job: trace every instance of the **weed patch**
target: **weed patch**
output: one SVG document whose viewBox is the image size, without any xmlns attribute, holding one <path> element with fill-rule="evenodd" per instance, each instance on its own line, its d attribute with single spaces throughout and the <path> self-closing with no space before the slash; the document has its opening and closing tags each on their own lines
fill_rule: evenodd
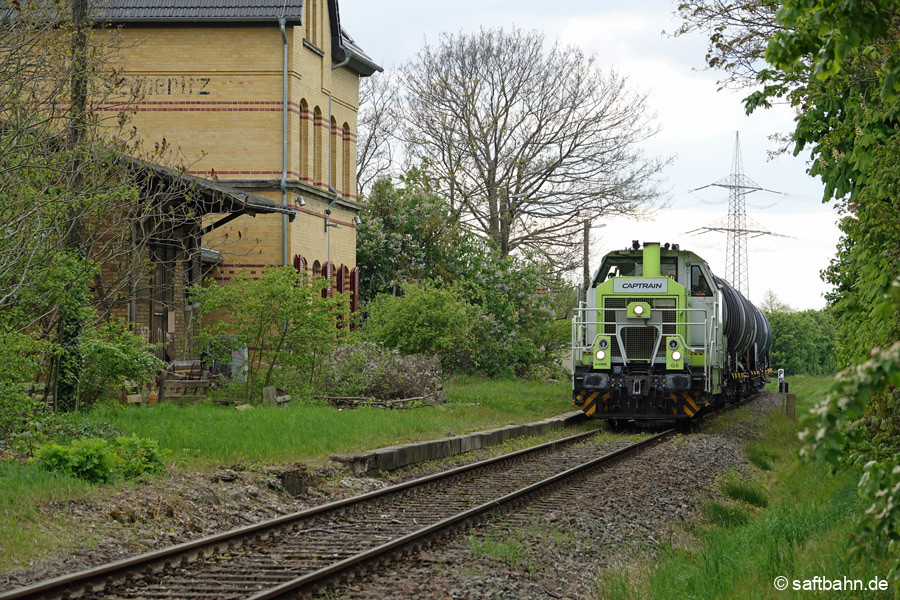
<svg viewBox="0 0 900 600">
<path fill-rule="evenodd" d="M 749 516 L 747 512 L 742 509 L 732 506 L 725 505 L 717 502 L 708 502 L 703 506 L 703 511 L 712 524 L 722 527 L 731 527 L 744 525 L 748 522 Z"/>
<path fill-rule="evenodd" d="M 742 480 L 736 475 L 725 479 L 720 487 L 723 493 L 733 499 L 746 503 L 755 507 L 762 508 L 768 506 L 769 502 L 768 498 L 765 492 L 757 486 Z"/>
</svg>

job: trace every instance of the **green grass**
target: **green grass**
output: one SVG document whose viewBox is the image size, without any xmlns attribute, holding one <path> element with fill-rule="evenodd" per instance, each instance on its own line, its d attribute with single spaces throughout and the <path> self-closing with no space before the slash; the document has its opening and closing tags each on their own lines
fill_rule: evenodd
<svg viewBox="0 0 900 600">
<path fill-rule="evenodd" d="M 765 492 L 757 486 L 751 483 L 735 478 L 730 478 L 722 483 L 721 488 L 723 493 L 731 498 L 760 508 L 768 506 L 769 502 Z"/>
<path fill-rule="evenodd" d="M 529 572 L 534 572 L 537 567 L 528 560 L 529 554 L 521 530 L 516 529 L 490 532 L 484 535 L 470 534 L 470 551 L 475 556 L 488 556 L 504 562 L 514 569 L 522 569 Z"/>
<path fill-rule="evenodd" d="M 100 406 L 88 412 L 66 415 L 64 431 L 75 435 L 101 435 L 105 437 L 134 434 L 159 441 L 160 447 L 169 452 L 165 466 L 178 469 L 202 470 L 225 465 L 303 461 L 316 462 L 331 455 L 537 420 L 572 410 L 569 382 L 550 384 L 537 382 L 503 381 L 467 378 L 447 384 L 448 400 L 445 404 L 406 410 L 361 409 L 341 410 L 319 403 L 298 401 L 287 408 L 256 406 L 246 412 L 208 403 L 180 407 L 172 404 L 130 407 L 116 405 Z M 68 502 L 111 490 L 108 486 L 93 486 L 68 477 L 48 473 L 34 465 L 24 466 L 14 463 L 0 463 L 0 572 L 19 566 L 49 550 L 65 548 L 80 536 L 80 543 L 85 543 L 85 535 L 74 535 L 64 509 Z M 60 507 L 46 508 L 52 503 L 59 503 Z"/>
<path fill-rule="evenodd" d="M 749 521 L 749 514 L 744 510 L 734 506 L 726 505 L 716 502 L 707 502 L 703 508 L 703 511 L 712 524 L 722 527 L 729 527 L 743 525 Z"/>
<path fill-rule="evenodd" d="M 48 549 L 65 549 L 69 531 L 64 521 L 50 518 L 40 512 L 38 507 L 53 502 L 62 504 L 55 512 L 65 513 L 65 503 L 93 495 L 98 487 L 66 476 L 45 471 L 35 465 L 23 466 L 17 463 L 0 463 L 0 550 L 0 572 L 4 572 L 23 563 L 35 554 L 35 548 Z"/>
<path fill-rule="evenodd" d="M 339 410 L 324 404 L 296 402 L 287 407 L 269 407 L 257 405 L 246 411 L 205 403 L 181 407 L 170 404 L 138 407 L 108 406 L 98 408 L 80 417 L 89 423 L 109 423 L 126 435 L 132 434 L 157 440 L 161 447 L 171 452 L 170 459 L 191 466 L 253 462 L 279 462 L 322 459 L 331 455 L 420 440 L 542 419 L 571 410 L 569 384 L 470 379 L 456 381 L 447 386 L 448 400 L 445 404 L 405 410 L 388 410 L 373 408 Z"/>
<path fill-rule="evenodd" d="M 748 445 L 745 451 L 750 462 L 766 470 L 761 476 L 769 478 L 771 490 L 764 494 L 753 481 L 726 480 L 721 489 L 738 503 L 709 503 L 703 508 L 710 525 L 693 527 L 697 539 L 688 547 L 664 548 L 659 557 L 624 572 L 606 571 L 598 582 L 597 596 L 606 599 L 758 599 L 810 598 L 822 595 L 812 591 L 777 590 L 774 586 L 775 577 L 784 576 L 790 581 L 811 579 L 816 576 L 838 579 L 846 577 L 867 582 L 877 576 L 885 577 L 875 566 L 848 560 L 847 551 L 853 524 L 851 516 L 863 510 L 855 488 L 860 473 L 849 469 L 834 474 L 821 462 L 798 465 L 795 459 L 797 446 L 796 423 L 780 414 L 773 414 L 766 421 L 764 439 Z M 792 392 L 798 395 L 798 414 L 814 405 L 829 386 L 826 378 L 796 377 L 790 379 Z M 837 598 L 877 598 L 874 592 L 839 591 L 825 594 Z M 760 508 L 744 510 L 742 502 Z"/>
</svg>

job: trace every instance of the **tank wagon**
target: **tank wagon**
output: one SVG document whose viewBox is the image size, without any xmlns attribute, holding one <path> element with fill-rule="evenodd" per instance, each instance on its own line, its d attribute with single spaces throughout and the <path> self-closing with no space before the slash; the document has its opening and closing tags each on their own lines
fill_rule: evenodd
<svg viewBox="0 0 900 600">
<path fill-rule="evenodd" d="M 751 396 L 764 386 L 772 330 L 764 314 L 727 282 L 712 273 L 707 263 L 694 252 L 681 250 L 678 245 L 633 242 L 632 248 L 606 255 L 572 321 L 573 403 L 591 417 L 607 419 L 692 419 L 708 410 Z"/>
</svg>

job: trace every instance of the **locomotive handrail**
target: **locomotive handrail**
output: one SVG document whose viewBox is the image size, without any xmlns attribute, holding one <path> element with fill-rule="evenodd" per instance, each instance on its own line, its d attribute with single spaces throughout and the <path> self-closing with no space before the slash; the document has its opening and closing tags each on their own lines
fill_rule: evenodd
<svg viewBox="0 0 900 600">
<path fill-rule="evenodd" d="M 587 320 L 587 310 L 620 312 L 627 311 L 627 307 L 604 308 L 600 309 L 596 308 L 579 307 L 572 320 L 572 373 L 586 351 L 591 350 L 599 332 L 588 345 L 586 333 L 587 327 L 591 325 L 598 326 L 612 325 L 616 327 L 616 336 L 623 361 L 626 365 L 630 362 L 621 343 L 620 334 L 621 328 L 627 325 L 614 321 Z M 704 327 L 705 338 L 702 346 L 693 346 L 685 345 L 691 352 L 703 351 L 705 356 L 704 365 L 705 380 L 709 380 L 711 358 L 709 353 L 716 348 L 714 332 L 718 325 L 718 321 L 715 317 L 716 306 L 711 317 L 709 307 L 699 307 L 697 308 L 678 308 L 666 309 L 681 312 L 695 312 L 704 314 L 704 321 L 700 323 L 652 323 L 647 325 L 659 329 L 665 324 L 683 325 L 688 327 L 695 326 L 700 326 Z M 657 343 L 650 361 L 655 360 L 659 344 Z M 576 340 L 583 340 L 583 345 L 576 345 Z"/>
</svg>

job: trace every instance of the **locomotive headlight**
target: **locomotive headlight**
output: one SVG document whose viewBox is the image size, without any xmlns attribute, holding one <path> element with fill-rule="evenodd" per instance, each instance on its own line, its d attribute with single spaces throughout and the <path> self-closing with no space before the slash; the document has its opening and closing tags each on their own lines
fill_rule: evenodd
<svg viewBox="0 0 900 600">
<path fill-rule="evenodd" d="M 633 311 L 635 315 L 642 315 L 644 311 L 644 307 L 639 304 L 634 306 Z"/>
<path fill-rule="evenodd" d="M 685 366 L 684 355 L 684 349 L 683 340 L 677 336 L 666 338 L 667 355 L 666 353 L 666 366 L 667 370 L 675 370 L 679 371 L 683 370 Z"/>
<path fill-rule="evenodd" d="M 593 346 L 593 353 L 592 368 L 596 370 L 605 370 L 611 368 L 611 355 L 610 357 L 611 339 L 609 335 L 599 335 L 595 340 Z"/>
</svg>

